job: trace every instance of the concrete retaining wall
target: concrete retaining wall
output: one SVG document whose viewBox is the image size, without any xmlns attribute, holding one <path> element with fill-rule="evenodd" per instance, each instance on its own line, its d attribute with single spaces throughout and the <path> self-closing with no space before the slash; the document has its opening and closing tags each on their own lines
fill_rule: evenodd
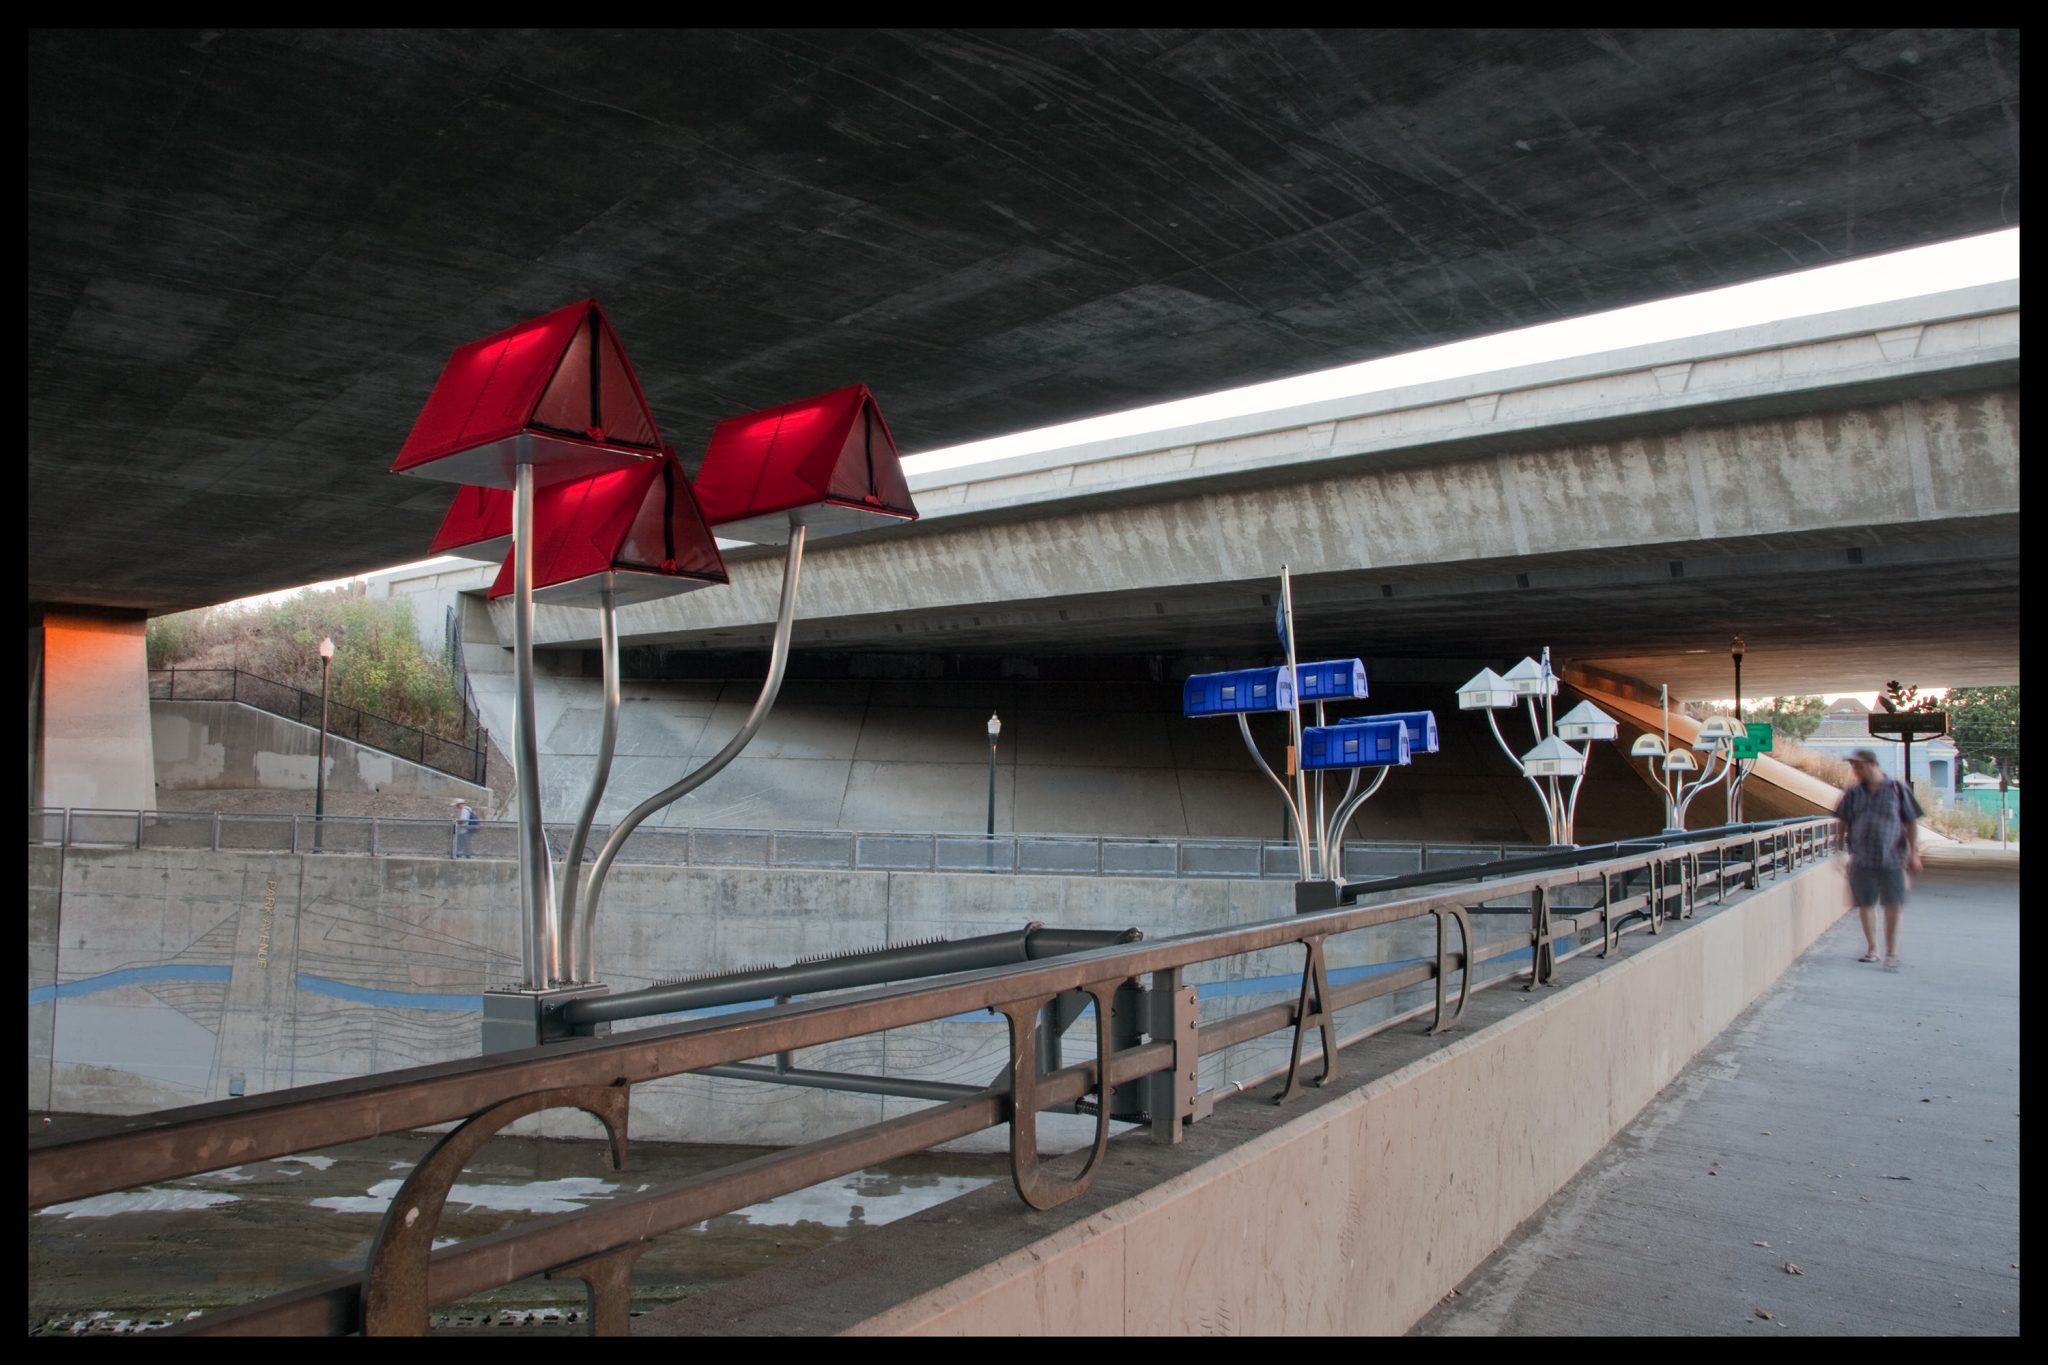
<svg viewBox="0 0 2048 1365">
<path fill-rule="evenodd" d="M 516 864 L 509 860 L 294 855 L 170 849 L 31 849 L 29 1107 L 128 1114 L 474 1056 L 479 1046 L 481 990 L 518 979 Z M 1290 882 L 694 868 L 622 864 L 614 869 L 597 929 L 597 965 L 616 991 L 664 979 L 899 943 L 1013 930 L 1033 920 L 1061 927 L 1139 928 L 1152 938 L 1291 915 Z M 640 1137 L 735 1142 L 798 1142 L 900 1113 L 915 1102 L 689 1077 L 635 1087 L 634 1130 Z M 797 1065 L 987 1084 L 1007 1061 L 1003 1020 L 981 1013 L 803 1052 Z M 1195 978 L 1214 990 L 1204 1009 L 1211 1019 L 1294 995 L 1301 954 L 1275 950 Z M 1432 931 L 1414 923 L 1351 935 L 1330 945 L 1336 971 L 1429 953 Z M 1281 1039 L 1210 1062 L 1204 1083 L 1221 1084 L 1272 1066 Z M 1049 1149 L 1092 1137 L 1092 1120 L 1073 1116 L 1048 1125 Z M 520 1131 L 582 1133 L 579 1116 L 550 1113 Z M 1092 1032 L 1070 1032 L 1070 1056 L 1090 1055 Z M 1397 1006 L 1384 1000 L 1355 1012 L 1359 1023 Z M 1001 1129 L 976 1144 L 1001 1143 Z"/>
<path fill-rule="evenodd" d="M 1843 912 L 1840 877 L 1824 866 L 1785 880 L 1480 1031 L 1201 1166 L 859 1325 L 859 1333 L 1022 1335 L 1362 1334 L 1404 1332 L 1549 1198 Z"/>
<path fill-rule="evenodd" d="M 659 826 L 980 832 L 988 819 L 989 762 L 985 723 L 993 710 L 1003 721 L 995 761 L 995 830 L 1002 832 L 1290 838 L 1281 804 L 1229 719 L 1184 719 L 1179 684 L 800 679 L 791 681 L 745 753 L 705 785 L 653 816 Z M 1438 716 L 1442 749 L 1396 771 L 1355 817 L 1350 834 L 1358 840 L 1548 842 L 1540 803 L 1502 754 L 1481 713 L 1458 711 L 1451 685 L 1373 681 L 1371 701 L 1332 709 L 1331 716 L 1430 709 Z M 752 707 L 760 683 L 750 680 L 624 684 L 611 780 L 596 818 L 608 824 L 722 749 Z M 601 684 L 594 678 L 543 676 L 535 680 L 543 801 L 549 820 L 574 821 L 587 794 L 601 732 Z M 1626 837 L 1661 827 L 1662 807 L 1622 751 L 1598 745 L 1578 815 L 1581 843 Z M 511 734 L 510 674 L 473 677 L 480 708 L 493 733 Z M 1258 717 L 1250 728 L 1275 770 L 1284 765 L 1285 723 L 1279 717 Z"/>
<path fill-rule="evenodd" d="M 156 783 L 160 790 L 271 790 L 314 791 L 319 757 L 319 730 L 234 701 L 151 701 L 150 726 L 154 744 Z M 462 798 L 488 806 L 490 794 L 486 788 L 329 733 L 325 791 L 330 795 L 372 795 Z"/>
</svg>

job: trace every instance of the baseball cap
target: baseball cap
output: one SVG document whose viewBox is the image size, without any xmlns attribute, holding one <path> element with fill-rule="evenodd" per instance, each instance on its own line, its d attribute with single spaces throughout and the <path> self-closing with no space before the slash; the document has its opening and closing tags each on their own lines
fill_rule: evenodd
<svg viewBox="0 0 2048 1365">
<path fill-rule="evenodd" d="M 1864 763 L 1874 766 L 1881 766 L 1875 752 L 1867 748 L 1856 750 L 1850 754 L 1849 761 L 1853 763 Z"/>
</svg>

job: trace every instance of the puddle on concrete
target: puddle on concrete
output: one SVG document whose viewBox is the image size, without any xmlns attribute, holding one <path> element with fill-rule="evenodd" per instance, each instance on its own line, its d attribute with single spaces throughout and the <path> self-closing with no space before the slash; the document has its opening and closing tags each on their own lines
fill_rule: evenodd
<svg viewBox="0 0 2048 1365">
<path fill-rule="evenodd" d="M 46 1206 L 36 1212 L 42 1217 L 83 1218 L 102 1218 L 125 1214 L 169 1212 L 202 1209 L 239 1201 L 239 1195 L 174 1188 L 150 1188 L 134 1191 L 115 1192 L 69 1203 Z"/>
<path fill-rule="evenodd" d="M 439 1135 L 426 1132 L 377 1138 L 305 1156 L 249 1163 L 43 1210 L 29 1221 L 30 1335 L 124 1334 L 149 1331 L 336 1275 L 359 1272 L 391 1196 Z M 634 1309 L 641 1312 L 788 1260 L 1007 1178 L 1007 1158 L 985 1153 L 927 1153 L 827 1181 L 663 1236 L 640 1259 L 634 1271 Z M 498 1137 L 479 1152 L 455 1187 L 434 1239 L 437 1248 L 511 1227 L 529 1219 L 591 1207 L 773 1152 L 772 1148 L 635 1142 L 625 1171 L 611 1170 L 605 1142 L 594 1134 L 588 1141 Z M 581 1332 L 584 1292 L 580 1283 L 534 1278 L 434 1312 L 435 1330 L 455 1335 L 566 1335 Z"/>
</svg>

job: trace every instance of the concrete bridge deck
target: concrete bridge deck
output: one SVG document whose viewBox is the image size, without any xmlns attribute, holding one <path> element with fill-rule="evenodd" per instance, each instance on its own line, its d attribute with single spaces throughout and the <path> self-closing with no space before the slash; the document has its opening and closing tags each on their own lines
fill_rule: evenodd
<svg viewBox="0 0 2048 1365">
<path fill-rule="evenodd" d="M 1856 961 L 1863 944 L 1853 916 L 1845 916 L 1598 1156 L 1416 1328 L 1415 1335 L 2018 1335 L 2020 1328 L 2019 876 L 2017 851 L 1930 848 L 1928 873 L 1910 899 L 1902 932 L 1903 969 L 1895 975 Z"/>
</svg>

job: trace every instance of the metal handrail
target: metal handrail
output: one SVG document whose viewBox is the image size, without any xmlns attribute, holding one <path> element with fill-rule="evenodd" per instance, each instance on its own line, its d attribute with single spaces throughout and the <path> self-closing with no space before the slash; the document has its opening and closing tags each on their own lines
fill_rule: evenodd
<svg viewBox="0 0 2048 1365">
<path fill-rule="evenodd" d="M 1020 1194 L 1044 1188 L 1028 1126 L 1037 1112 L 1099 1094 L 1098 1161 L 1110 1088 L 1157 1077 L 1168 1083 L 1176 1108 L 1149 1117 L 1156 1129 L 1207 1112 L 1190 1091 L 1195 1059 L 1271 1033 L 1297 1030 L 1289 1093 L 1302 1060 L 1302 1034 L 1322 1028 L 1326 1068 L 1334 1069 L 1336 1011 L 1435 979 L 1442 1024 L 1445 978 L 1462 972 L 1466 991 L 1522 977 L 1521 969 L 1474 982 L 1476 966 L 1532 949 L 1531 979 L 1543 979 L 1559 943 L 1579 937 L 1575 923 L 1554 929 L 1540 908 L 1553 889 L 1597 879 L 1602 887 L 1601 947 L 1619 918 L 1657 920 L 1673 900 L 1690 909 L 1707 883 L 1725 898 L 1732 850 L 1742 850 L 1746 884 L 1831 854 L 1841 837 L 1832 819 L 1797 822 L 1631 853 L 1561 871 L 1505 877 L 1483 885 L 1485 900 L 1528 894 L 1536 907 L 1528 933 L 1448 952 L 1442 926 L 1475 892 L 1469 885 L 1375 907 L 1349 907 L 1089 951 L 1038 963 L 970 971 L 916 986 L 886 986 L 729 1015 L 97 1123 L 77 1135 L 30 1138 L 28 1168 L 29 1209 L 247 1162 L 438 1124 L 618 1094 L 641 1082 L 699 1072 L 982 1010 L 998 1010 L 1012 1019 L 1012 1067 L 980 1092 L 705 1175 L 443 1248 L 407 1292 L 414 1307 L 450 1302 L 545 1271 L 615 1252 L 631 1255 L 651 1237 L 1007 1122 L 1026 1135 L 1012 1150 Z M 1093 994 L 1105 1043 L 1107 993 L 1141 978 L 1174 1010 L 1150 1015 L 1152 1041 L 1114 1047 L 1106 1056 L 1041 1074 L 1014 1061 L 1032 1056 L 1028 1020 L 1065 992 Z M 1301 998 L 1202 1024 L 1181 974 L 1201 964 L 1284 947 L 1306 947 L 1318 989 L 1312 1006 L 1306 971 Z M 369 1293 L 364 1276 L 353 1274 L 282 1293 L 172 1331 L 335 1334 L 361 1330 Z M 1321 971 L 1326 938 L 1432 916 L 1440 925 L 1437 957 L 1331 990 Z M 1648 894 L 1615 896 L 1614 880 L 1645 872 L 1652 877 Z M 1677 852 L 1681 885 L 1659 878 Z"/>
<path fill-rule="evenodd" d="M 482 727 L 480 717 L 464 701 L 463 737 L 450 737 L 329 700 L 327 732 L 481 785 L 486 783 L 488 760 L 488 732 Z M 302 724 L 315 725 L 320 711 L 320 697 L 297 686 L 233 667 L 223 668 L 149 670 L 150 700 L 233 701 Z M 178 674 L 189 676 L 229 674 L 228 695 L 177 696 Z M 266 698 L 260 688 L 242 688 L 242 679 L 291 694 L 294 700 L 289 709 Z M 461 767 L 451 766 L 456 759 L 441 761 L 439 751 L 431 749 L 429 744 L 451 746 L 468 761 Z M 383 740 L 368 725 L 386 727 L 401 743 Z M 160 678 L 166 683 L 162 695 L 155 689 Z"/>
</svg>

